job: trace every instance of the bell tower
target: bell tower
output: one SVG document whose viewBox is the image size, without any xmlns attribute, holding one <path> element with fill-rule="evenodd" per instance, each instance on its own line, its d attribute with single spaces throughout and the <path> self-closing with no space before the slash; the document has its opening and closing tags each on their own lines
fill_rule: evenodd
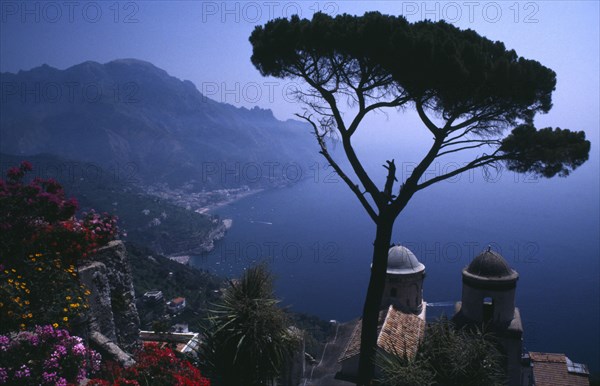
<svg viewBox="0 0 600 386">
<path fill-rule="evenodd" d="M 423 283 L 425 275 L 425 267 L 408 248 L 400 245 L 396 245 L 389 248 L 386 282 L 382 301 L 381 308 L 385 308 L 393 304 L 397 309 L 406 313 L 419 314 L 423 311 Z"/>
<path fill-rule="evenodd" d="M 474 326 L 494 334 L 506 358 L 506 368 L 510 385 L 521 385 L 521 362 L 523 329 L 519 310 L 515 305 L 515 292 L 519 274 L 511 268 L 502 256 L 489 247 L 473 259 L 473 260 L 462 272 L 462 302 L 458 304 L 458 311 L 453 319 L 457 327 L 468 326 Z"/>
</svg>

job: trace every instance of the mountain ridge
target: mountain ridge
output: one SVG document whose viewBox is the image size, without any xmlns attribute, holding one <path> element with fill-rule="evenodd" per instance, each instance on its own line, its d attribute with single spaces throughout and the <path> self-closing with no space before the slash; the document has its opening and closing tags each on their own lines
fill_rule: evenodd
<svg viewBox="0 0 600 386">
<path fill-rule="evenodd" d="M 304 162 L 318 157 L 314 142 L 307 124 L 292 120 L 278 121 L 270 109 L 236 107 L 232 105 L 215 101 L 202 94 L 192 82 L 180 80 L 149 62 L 136 59 L 118 59 L 102 64 L 90 60 L 61 70 L 45 65 L 16 73 L 1 72 L 3 112 L 0 118 L 1 152 L 24 155 L 48 153 L 67 158 L 105 165 L 107 161 L 137 165 L 142 180 L 147 184 L 159 180 L 177 186 L 192 182 L 198 189 L 245 185 L 265 185 L 266 177 L 246 179 L 239 176 L 206 175 L 206 166 L 222 165 L 233 168 L 248 164 Z"/>
</svg>

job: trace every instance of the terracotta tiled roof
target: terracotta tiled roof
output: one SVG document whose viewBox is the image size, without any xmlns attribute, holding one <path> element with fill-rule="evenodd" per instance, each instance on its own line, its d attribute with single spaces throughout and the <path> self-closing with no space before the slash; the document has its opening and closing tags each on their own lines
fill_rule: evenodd
<svg viewBox="0 0 600 386">
<path fill-rule="evenodd" d="M 551 353 L 529 352 L 533 369 L 534 378 L 536 386 L 589 386 L 589 378 L 587 374 L 577 373 L 570 372 L 567 365 L 568 359 L 565 354 L 555 353 Z"/>
<path fill-rule="evenodd" d="M 425 322 L 416 315 L 404 313 L 391 306 L 386 310 L 382 310 L 379 315 L 378 338 L 378 347 L 392 354 L 406 355 L 413 358 L 416 353 L 419 342 L 423 338 L 425 326 Z M 360 338 L 362 325 L 362 321 L 359 321 L 356 326 L 345 350 L 339 360 L 342 361 L 360 353 Z"/>
<path fill-rule="evenodd" d="M 425 321 L 413 314 L 407 314 L 390 307 L 386 318 L 380 332 L 378 339 L 378 346 L 390 353 L 396 353 L 401 355 L 405 355 L 411 358 L 415 356 L 419 343 L 423 337 L 425 326 Z"/>
<path fill-rule="evenodd" d="M 178 297 L 171 300 L 172 305 L 173 304 L 180 304 L 184 302 L 185 300 L 186 299 L 182 297 Z"/>
</svg>

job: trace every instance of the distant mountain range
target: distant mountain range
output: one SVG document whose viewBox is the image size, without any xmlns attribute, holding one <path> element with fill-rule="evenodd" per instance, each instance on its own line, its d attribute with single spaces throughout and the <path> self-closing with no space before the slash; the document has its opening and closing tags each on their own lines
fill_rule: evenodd
<svg viewBox="0 0 600 386">
<path fill-rule="evenodd" d="M 316 143 L 307 124 L 292 120 L 278 121 L 269 110 L 239 108 L 212 100 L 202 95 L 190 81 L 182 81 L 150 63 L 132 59 L 123 59 L 102 64 L 89 61 L 61 70 L 46 65 L 16 73 L 1 73 L 0 152 L 17 155 L 52 154 L 68 159 L 94 163 L 102 167 L 120 169 L 139 178 L 141 183 L 166 182 L 172 186 L 193 185 L 194 189 L 205 188 L 209 189 L 245 185 L 262 185 L 274 178 L 280 178 L 282 173 L 277 173 L 286 163 L 297 162 L 305 165 L 318 158 Z"/>
</svg>

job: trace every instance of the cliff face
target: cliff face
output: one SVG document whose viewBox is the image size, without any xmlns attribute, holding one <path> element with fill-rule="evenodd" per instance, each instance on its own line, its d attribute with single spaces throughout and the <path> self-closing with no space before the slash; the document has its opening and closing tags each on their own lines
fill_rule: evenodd
<svg viewBox="0 0 600 386">
<path fill-rule="evenodd" d="M 130 265 L 128 261 L 126 249 L 122 241 L 113 241 L 97 252 L 92 261 L 79 268 L 80 281 L 92 292 L 89 298 L 89 312 L 87 318 L 87 326 L 91 339 L 106 353 L 112 356 L 121 363 L 126 364 L 131 361 L 126 352 L 131 352 L 139 346 L 139 329 L 140 321 L 135 302 L 135 296 Z"/>
<path fill-rule="evenodd" d="M 190 254 L 191 253 L 199 254 L 209 252 L 213 250 L 215 241 L 223 240 L 227 231 L 230 227 L 230 220 L 225 220 L 223 221 L 219 221 L 218 225 L 209 233 L 205 240 L 203 240 L 201 244 L 198 248 L 190 250 Z"/>
</svg>

